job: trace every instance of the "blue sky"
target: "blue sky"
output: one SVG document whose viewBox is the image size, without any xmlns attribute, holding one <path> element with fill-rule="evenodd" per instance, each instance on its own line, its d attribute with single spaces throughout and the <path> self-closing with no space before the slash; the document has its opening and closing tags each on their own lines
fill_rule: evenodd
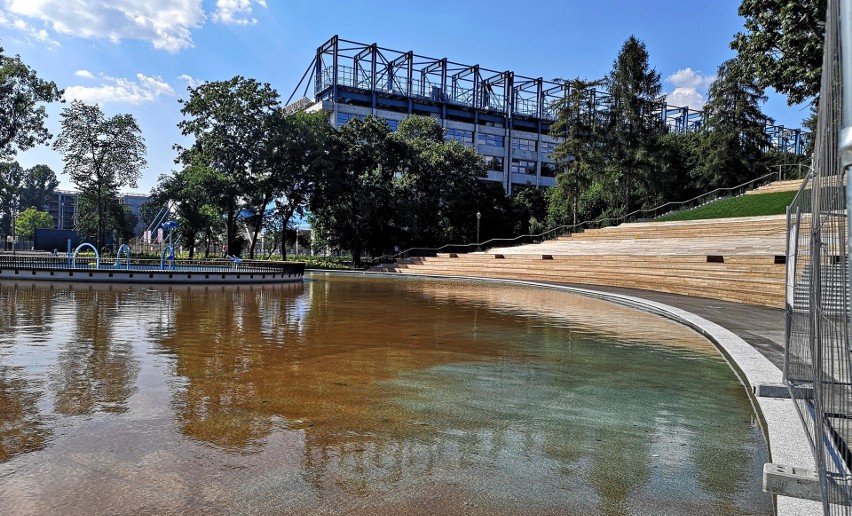
<svg viewBox="0 0 852 516">
<path fill-rule="evenodd" d="M 661 73 L 670 104 L 700 106 L 718 65 L 735 54 L 728 48 L 733 35 L 742 29 L 737 0 L 679 0 L 513 1 L 431 0 L 427 2 L 264 0 L 0 0 L 0 44 L 7 54 L 18 54 L 43 77 L 66 89 L 66 98 L 99 103 L 107 114 L 132 113 L 139 121 L 148 149 L 148 166 L 133 191 L 148 192 L 159 176 L 175 169 L 173 143 L 188 144 L 175 127 L 180 118 L 178 99 L 186 97 L 186 86 L 202 81 L 223 80 L 238 74 L 271 83 L 286 101 L 321 44 L 335 34 L 345 39 L 436 57 L 545 79 L 577 77 L 596 78 L 606 74 L 625 39 L 633 33 L 647 44 L 652 66 Z M 770 98 L 763 111 L 787 127 L 799 127 L 808 110 L 804 106 L 787 107 L 785 97 L 769 92 Z M 26 167 L 45 162 L 57 172 L 63 188 L 73 188 L 62 170 L 61 157 L 48 148 L 42 147 L 18 155 L 18 161 Z M 49 129 L 58 133 L 60 105 L 49 106 Z"/>
</svg>

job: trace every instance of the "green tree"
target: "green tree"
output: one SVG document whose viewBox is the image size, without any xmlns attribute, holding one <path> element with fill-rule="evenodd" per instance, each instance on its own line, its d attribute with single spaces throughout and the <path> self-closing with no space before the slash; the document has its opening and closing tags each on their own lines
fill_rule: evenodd
<svg viewBox="0 0 852 516">
<path fill-rule="evenodd" d="M 228 252 L 235 255 L 241 254 L 243 239 L 237 234 L 237 215 L 241 200 L 248 194 L 257 195 L 258 191 L 263 191 L 266 170 L 260 166 L 260 151 L 270 115 L 280 107 L 278 93 L 267 83 L 262 84 L 252 79 L 235 76 L 229 80 L 209 82 L 190 90 L 189 100 L 180 100 L 182 105 L 181 112 L 186 118 L 177 124 L 184 136 L 194 136 L 194 144 L 187 149 L 175 144 L 175 148 L 179 153 L 179 161 L 186 165 L 201 163 L 222 173 L 225 180 L 222 197 L 226 220 Z"/>
<path fill-rule="evenodd" d="M 272 214 L 278 221 L 265 225 L 268 229 L 281 232 L 274 238 L 281 246 L 282 258 L 286 259 L 286 232 L 294 215 L 303 216 L 315 193 L 318 181 L 327 176 L 334 163 L 334 158 L 329 154 L 328 147 L 334 135 L 334 130 L 324 113 L 308 113 L 300 112 L 288 116 L 280 111 L 270 117 L 261 155 L 262 166 L 268 170 L 268 185 L 270 196 L 274 201 L 274 209 Z M 268 200 L 263 206 L 265 210 Z"/>
<path fill-rule="evenodd" d="M 745 18 L 745 32 L 737 33 L 731 46 L 738 54 L 738 59 L 754 70 L 759 88 L 771 87 L 788 96 L 788 105 L 796 104 L 819 95 L 825 31 L 826 0 L 743 0 L 739 8 L 739 14 Z"/>
<path fill-rule="evenodd" d="M 51 229 L 54 225 L 53 217 L 48 212 L 40 211 L 33 207 L 29 207 L 18 215 L 16 222 L 16 234 L 31 240 L 34 236 L 34 229 L 45 228 Z"/>
<path fill-rule="evenodd" d="M 764 129 L 768 119 L 760 110 L 760 103 L 766 100 L 761 89 L 746 68 L 737 59 L 731 59 L 719 66 L 716 77 L 708 92 L 708 101 L 705 107 L 707 130 L 702 133 L 701 163 L 696 172 L 696 184 L 700 190 L 737 185 L 767 172 L 763 159 L 763 150 L 770 144 Z"/>
<path fill-rule="evenodd" d="M 115 210 L 119 188 L 123 186 L 135 187 L 142 168 L 146 167 L 144 138 L 136 121 L 131 114 L 120 114 L 107 119 L 97 105 L 89 105 L 75 100 L 70 107 L 64 109 L 61 115 L 61 131 L 53 145 L 63 156 L 65 163 L 63 172 L 69 174 L 71 181 L 79 188 L 81 200 L 84 196 L 93 203 L 95 226 L 94 233 L 98 249 L 104 245 L 110 209 Z M 78 206 L 78 214 L 83 212 Z"/>
<path fill-rule="evenodd" d="M 62 93 L 54 83 L 39 79 L 35 71 L 21 61 L 20 56 L 10 57 L 5 55 L 0 47 L 0 160 L 10 159 L 19 151 L 24 151 L 49 140 L 52 136 L 43 124 L 47 116 L 45 108 L 42 104 L 60 100 Z"/>
<path fill-rule="evenodd" d="M 661 135 L 659 141 L 659 165 L 657 169 L 656 182 L 661 193 L 659 201 L 680 201 L 689 199 L 706 191 L 699 189 L 695 179 L 698 175 L 698 168 L 701 164 L 702 152 L 703 132 L 672 132 Z"/>
<path fill-rule="evenodd" d="M 398 242 L 404 245 L 432 246 L 448 242 L 471 241 L 476 237 L 471 231 L 471 220 L 476 212 L 471 203 L 481 189 L 485 171 L 483 160 L 475 151 L 454 140 L 445 141 L 444 132 L 439 121 L 431 117 L 409 116 L 400 123 L 393 137 L 399 144 L 402 154 L 401 172 L 395 179 L 394 195 L 398 198 L 400 231 Z"/>
<path fill-rule="evenodd" d="M 562 82 L 567 93 L 556 103 L 557 119 L 551 129 L 551 134 L 563 140 L 553 151 L 553 157 L 557 161 L 559 172 L 554 189 L 560 190 L 558 194 L 551 196 L 548 220 L 554 226 L 569 223 L 578 224 L 578 215 L 586 216 L 590 215 L 581 209 L 581 193 L 588 188 L 593 181 L 600 178 L 605 166 L 603 125 L 598 112 L 594 107 L 595 88 L 605 81 L 591 81 L 578 78 Z"/>
<path fill-rule="evenodd" d="M 210 238 L 222 217 L 219 200 L 214 192 L 220 192 L 225 181 L 221 173 L 203 165 L 196 164 L 188 166 L 169 176 L 161 176 L 151 196 L 156 205 L 162 205 L 169 201 L 173 201 L 175 214 L 178 224 L 178 232 L 182 238 L 185 247 L 189 249 L 189 257 L 193 258 L 196 247 L 201 239 L 207 240 L 205 255 L 209 252 Z"/>
<path fill-rule="evenodd" d="M 534 234 L 538 234 L 542 232 L 544 228 L 544 224 L 547 219 L 549 200 L 549 189 L 533 186 L 525 188 L 521 188 L 513 192 L 512 199 L 515 215 L 516 224 L 514 228 L 514 233 L 519 234 L 523 233 Z"/>
<path fill-rule="evenodd" d="M 14 162 L 0 162 L 0 228 L 5 236 L 12 234 L 12 221 L 20 206 L 20 200 L 24 171 L 18 163 Z"/>
<path fill-rule="evenodd" d="M 657 137 L 662 130 L 660 118 L 655 115 L 655 109 L 663 100 L 661 93 L 660 74 L 649 66 L 649 57 L 645 44 L 631 35 L 623 46 L 614 62 L 607 80 L 611 98 L 608 126 L 610 158 L 608 163 L 612 177 L 618 184 L 616 188 L 622 190 L 623 199 L 620 208 L 626 214 L 638 206 L 652 201 L 651 197 L 657 194 L 653 182 L 658 154 Z"/>
<path fill-rule="evenodd" d="M 337 161 L 318 184 L 310 206 L 314 230 L 333 247 L 350 251 L 356 266 L 361 264 L 361 255 L 365 252 L 375 256 L 388 249 L 399 236 L 393 181 L 393 175 L 401 168 L 402 152 L 398 140 L 391 137 L 390 128 L 384 120 L 370 115 L 364 120 L 354 119 L 339 128 L 329 148 L 330 153 Z"/>
<path fill-rule="evenodd" d="M 38 209 L 43 209 L 48 207 L 52 196 L 59 183 L 55 173 L 48 165 L 37 165 L 24 171 L 23 183 L 21 193 L 21 208 L 34 207 Z"/>
<path fill-rule="evenodd" d="M 135 228 L 140 218 L 135 214 L 129 206 L 123 203 L 119 203 L 119 210 L 115 211 L 113 215 L 114 219 L 113 231 L 119 242 L 128 242 L 136 236 Z"/>
</svg>

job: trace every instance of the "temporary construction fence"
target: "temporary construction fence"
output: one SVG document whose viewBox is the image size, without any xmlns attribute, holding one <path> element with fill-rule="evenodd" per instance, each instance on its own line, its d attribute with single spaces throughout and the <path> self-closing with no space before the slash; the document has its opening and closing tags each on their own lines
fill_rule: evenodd
<svg viewBox="0 0 852 516">
<path fill-rule="evenodd" d="M 852 376 L 849 335 L 849 252 L 848 248 L 849 218 L 847 207 L 847 171 L 841 155 L 841 128 L 852 125 L 845 122 L 842 81 L 849 88 L 852 82 L 846 80 L 846 74 L 852 71 L 852 66 L 842 66 L 841 47 L 851 48 L 845 38 L 841 41 L 840 11 L 851 17 L 849 0 L 828 0 L 821 94 L 812 168 L 788 210 L 787 295 L 786 355 L 784 376 L 808 435 L 818 475 L 825 514 L 850 514 L 852 496 L 852 452 L 848 446 L 852 437 Z"/>
</svg>

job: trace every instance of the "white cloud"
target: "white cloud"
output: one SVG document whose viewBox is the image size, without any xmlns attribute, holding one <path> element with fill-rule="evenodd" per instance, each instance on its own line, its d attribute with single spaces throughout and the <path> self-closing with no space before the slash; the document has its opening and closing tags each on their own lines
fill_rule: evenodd
<svg viewBox="0 0 852 516">
<path fill-rule="evenodd" d="M 674 88 L 672 92 L 666 94 L 667 98 L 667 103 L 674 106 L 687 106 L 693 109 L 702 109 L 706 101 L 707 90 L 715 79 L 715 75 L 706 75 L 687 67 L 677 71 L 666 78 L 664 82 L 672 84 Z"/>
<path fill-rule="evenodd" d="M 95 79 L 95 77 L 90 71 L 86 70 L 76 70 L 74 74 L 75 76 L 90 79 Z"/>
<path fill-rule="evenodd" d="M 204 83 L 205 81 L 198 79 L 186 74 L 183 74 L 177 77 L 178 79 L 185 82 L 189 87 L 194 88 Z"/>
<path fill-rule="evenodd" d="M 158 76 L 147 76 L 138 72 L 135 81 L 125 78 L 115 78 L 101 74 L 102 83 L 98 86 L 91 87 L 85 86 L 72 86 L 65 89 L 65 100 L 79 100 L 89 103 L 105 104 L 110 103 L 121 103 L 138 104 L 155 101 L 161 96 L 175 96 L 175 91 L 171 85 L 164 81 Z"/>
<path fill-rule="evenodd" d="M 116 42 L 126 39 L 150 41 L 154 48 L 175 52 L 181 49 L 194 46 L 191 36 L 191 29 L 202 26 L 206 17 L 200 0 L 0 0 L 6 12 L 5 20 L 14 17 L 13 22 L 26 19 L 40 21 L 57 33 L 88 39 L 107 39 Z M 42 29 L 43 34 L 47 38 L 47 32 Z"/>
<path fill-rule="evenodd" d="M 254 3 L 266 8 L 266 0 L 217 0 L 216 5 L 216 9 L 212 16 L 213 21 L 226 24 L 248 25 L 257 23 L 257 19 L 251 16 L 253 11 Z"/>
<path fill-rule="evenodd" d="M 0 9 L 0 27 L 14 28 L 24 33 L 27 41 L 31 43 L 35 42 L 52 47 L 56 47 L 60 46 L 59 42 L 50 38 L 48 32 L 44 29 L 37 29 L 22 19 L 14 16 L 8 16 Z"/>
<path fill-rule="evenodd" d="M 698 110 L 702 109 L 706 102 L 706 98 L 702 93 L 698 92 L 696 88 L 676 88 L 671 93 L 666 94 L 666 100 L 669 105 L 681 107 L 687 107 Z"/>
<path fill-rule="evenodd" d="M 688 67 L 679 70 L 666 78 L 666 82 L 673 84 L 677 88 L 693 88 L 706 90 L 715 79 L 715 75 L 705 75 Z"/>
</svg>

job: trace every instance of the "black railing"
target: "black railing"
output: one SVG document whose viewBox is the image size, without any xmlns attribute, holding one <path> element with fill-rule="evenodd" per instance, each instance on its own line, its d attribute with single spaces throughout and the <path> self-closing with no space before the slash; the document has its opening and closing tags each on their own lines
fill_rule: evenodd
<svg viewBox="0 0 852 516">
<path fill-rule="evenodd" d="M 132 259 L 129 264 L 129 268 L 133 270 L 156 271 L 162 270 L 167 271 L 172 270 L 172 263 L 175 268 L 185 272 L 189 270 L 198 272 L 231 270 L 243 272 L 280 273 L 289 270 L 293 264 L 288 262 L 249 260 L 215 259 L 187 259 L 165 260 L 161 265 L 160 259 Z M 66 255 L 57 256 L 30 254 L 0 254 L 0 269 L 15 269 L 19 268 L 34 269 L 60 269 L 67 270 L 92 269 L 97 266 L 97 259 L 92 255 L 78 256 L 72 260 Z M 107 270 L 120 270 L 128 268 L 127 262 L 123 259 L 117 263 L 113 257 L 106 259 L 102 257 L 100 261 L 100 269 Z"/>
</svg>

